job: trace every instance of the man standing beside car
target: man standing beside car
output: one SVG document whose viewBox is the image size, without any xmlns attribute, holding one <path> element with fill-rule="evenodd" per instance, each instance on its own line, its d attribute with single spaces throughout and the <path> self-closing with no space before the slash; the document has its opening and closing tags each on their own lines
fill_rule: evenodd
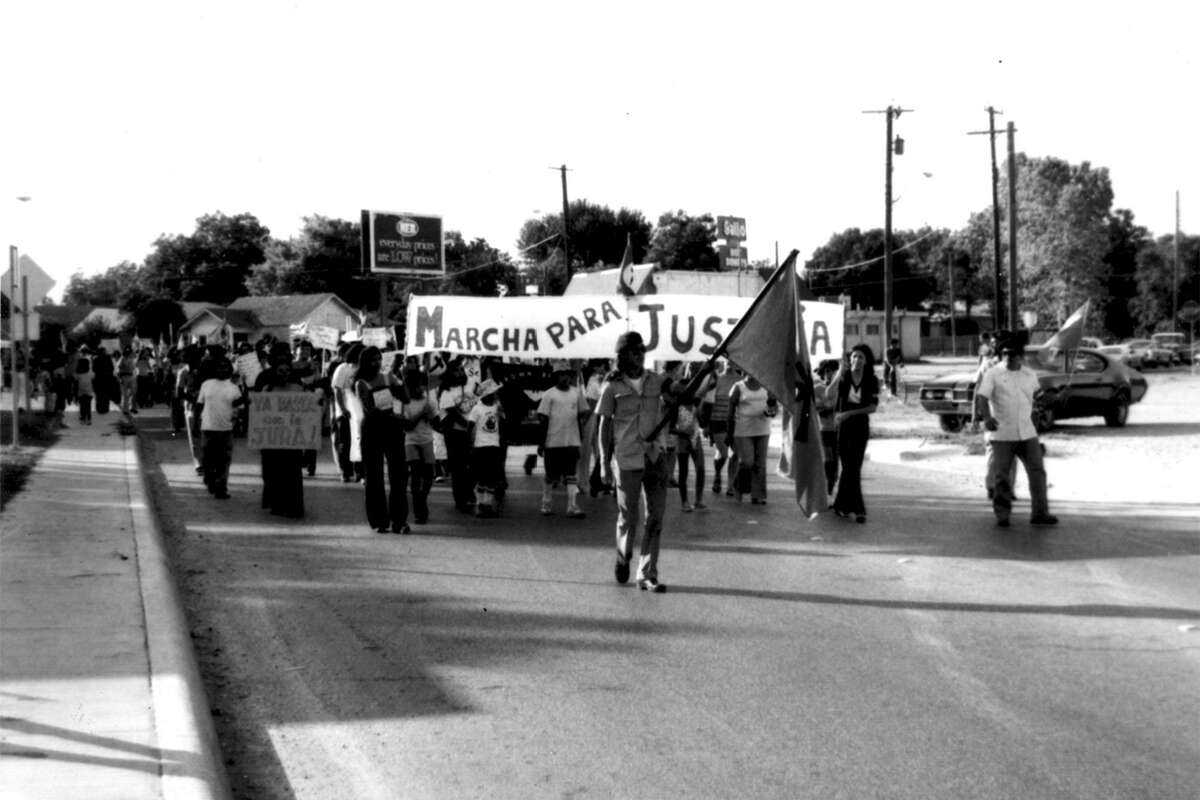
<svg viewBox="0 0 1200 800">
<path fill-rule="evenodd" d="M 998 527 L 1009 528 L 1013 501 L 1012 468 L 1014 458 L 1019 459 L 1025 467 L 1032 505 L 1031 524 L 1037 526 L 1057 525 L 1058 519 L 1049 513 L 1046 476 L 1042 452 L 1033 416 L 1035 395 L 1040 386 L 1036 374 L 1024 365 L 1024 340 L 1018 333 L 997 342 L 1001 362 L 984 373 L 975 394 L 978 418 L 982 419 L 994 457 L 990 462 L 988 481 L 994 486 L 993 507 Z"/>
</svg>

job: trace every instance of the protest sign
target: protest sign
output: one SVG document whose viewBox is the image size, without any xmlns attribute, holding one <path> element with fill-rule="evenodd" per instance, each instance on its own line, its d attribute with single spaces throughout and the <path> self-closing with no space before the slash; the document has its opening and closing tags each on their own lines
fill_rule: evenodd
<svg viewBox="0 0 1200 800">
<path fill-rule="evenodd" d="M 250 352 L 239 355 L 235 362 L 235 372 L 242 377 L 247 387 L 253 387 L 262 369 L 261 363 L 256 352 Z"/>
<path fill-rule="evenodd" d="M 306 392 L 263 392 L 249 392 L 250 404 L 247 438 L 248 448 L 257 450 L 272 449 L 310 450 L 319 448 L 321 441 L 321 408 L 317 394 Z"/>
<path fill-rule="evenodd" d="M 361 340 L 364 346 L 372 346 L 380 348 L 381 350 L 387 347 L 390 340 L 389 329 L 384 327 L 364 327 L 361 331 Z"/>
<path fill-rule="evenodd" d="M 332 351 L 336 351 L 338 346 L 340 333 L 337 328 L 331 326 L 319 325 L 313 325 L 309 327 L 307 332 L 309 340 L 314 348 Z"/>
<path fill-rule="evenodd" d="M 644 335 L 648 360 L 707 360 L 752 303 L 752 298 L 697 295 L 589 296 L 491 298 L 413 295 L 407 310 L 406 350 L 410 353 L 444 350 L 454 353 L 532 358 L 613 358 L 617 338 L 629 329 Z M 844 308 L 838 303 L 803 302 L 803 311 L 811 359 L 841 356 L 844 339 Z"/>
</svg>

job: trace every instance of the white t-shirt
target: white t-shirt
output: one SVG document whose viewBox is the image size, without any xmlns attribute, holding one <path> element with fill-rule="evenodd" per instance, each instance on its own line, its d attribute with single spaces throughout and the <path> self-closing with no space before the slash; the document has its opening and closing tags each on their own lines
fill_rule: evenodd
<svg viewBox="0 0 1200 800">
<path fill-rule="evenodd" d="M 475 405 L 467 416 L 468 421 L 475 424 L 475 430 L 473 446 L 478 447 L 500 446 L 499 404 L 489 406 L 481 402 Z"/>
<path fill-rule="evenodd" d="M 580 414 L 587 414 L 590 410 L 588 404 L 578 387 L 572 385 L 563 391 L 556 386 L 547 390 L 539 402 L 537 413 L 548 417 L 549 422 L 544 446 L 548 448 L 573 447 L 581 447 L 581 440 L 578 419 Z"/>
<path fill-rule="evenodd" d="M 997 441 L 1021 441 L 1034 438 L 1038 435 L 1032 419 L 1033 398 L 1040 386 L 1036 373 L 1024 366 L 1017 370 L 1009 370 L 1005 364 L 998 364 L 985 372 L 976 392 L 989 400 L 991 415 L 998 421 L 998 430 L 988 433 L 987 439 Z"/>
<path fill-rule="evenodd" d="M 241 390 L 230 380 L 211 378 L 202 383 L 196 402 L 203 404 L 201 419 L 201 429 L 212 431 L 232 431 L 234 415 L 233 402 L 241 397 Z"/>
</svg>

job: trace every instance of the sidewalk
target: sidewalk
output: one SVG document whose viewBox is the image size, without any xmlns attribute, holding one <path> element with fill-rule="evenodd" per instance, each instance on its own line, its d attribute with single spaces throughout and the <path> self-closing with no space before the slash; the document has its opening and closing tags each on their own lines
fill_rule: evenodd
<svg viewBox="0 0 1200 800">
<path fill-rule="evenodd" d="M 136 440 L 118 432 L 119 414 L 110 413 L 83 427 L 71 413 L 58 441 L 46 451 L 24 488 L 0 514 L 0 798 L 87 798 L 197 800 L 230 796 L 190 638 L 155 521 L 147 503 Z"/>
</svg>

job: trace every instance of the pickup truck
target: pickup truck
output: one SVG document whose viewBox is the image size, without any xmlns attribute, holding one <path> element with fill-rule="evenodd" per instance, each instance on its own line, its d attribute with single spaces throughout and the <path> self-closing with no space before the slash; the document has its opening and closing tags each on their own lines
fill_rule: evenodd
<svg viewBox="0 0 1200 800">
<path fill-rule="evenodd" d="M 1162 332 L 1151 334 L 1151 341 L 1159 348 L 1169 353 L 1168 363 L 1186 363 L 1187 357 L 1187 347 L 1185 334 L 1181 333 Z"/>
</svg>

